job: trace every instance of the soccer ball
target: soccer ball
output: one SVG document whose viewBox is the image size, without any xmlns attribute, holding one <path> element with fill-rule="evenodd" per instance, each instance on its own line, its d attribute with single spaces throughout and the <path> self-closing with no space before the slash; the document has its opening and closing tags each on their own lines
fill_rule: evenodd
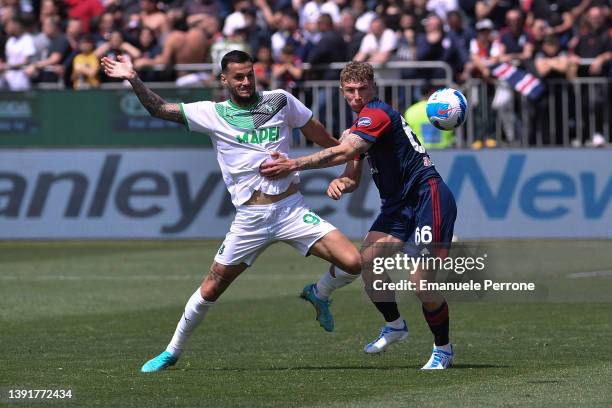
<svg viewBox="0 0 612 408">
<path fill-rule="evenodd" d="M 428 99 L 426 107 L 426 111 L 429 121 L 437 128 L 443 130 L 451 130 L 461 125 L 465 120 L 467 112 L 467 102 L 465 97 L 460 91 L 450 88 L 436 90 Z"/>
</svg>

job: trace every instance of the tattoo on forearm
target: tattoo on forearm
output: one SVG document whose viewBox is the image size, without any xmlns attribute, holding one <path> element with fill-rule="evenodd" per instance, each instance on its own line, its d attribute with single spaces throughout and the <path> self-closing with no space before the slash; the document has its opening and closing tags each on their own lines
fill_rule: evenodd
<svg viewBox="0 0 612 408">
<path fill-rule="evenodd" d="M 343 161 L 339 161 L 335 164 L 334 160 L 343 157 L 343 153 L 336 147 L 332 147 L 316 153 L 312 155 L 296 159 L 296 163 L 299 170 L 316 169 L 316 168 L 327 167 L 331 165 L 339 164 Z"/>
<path fill-rule="evenodd" d="M 184 121 L 178 104 L 168 103 L 162 98 L 144 85 L 144 83 L 137 77 L 129 80 L 135 93 L 142 104 L 152 116 L 166 120 L 183 124 Z"/>
</svg>

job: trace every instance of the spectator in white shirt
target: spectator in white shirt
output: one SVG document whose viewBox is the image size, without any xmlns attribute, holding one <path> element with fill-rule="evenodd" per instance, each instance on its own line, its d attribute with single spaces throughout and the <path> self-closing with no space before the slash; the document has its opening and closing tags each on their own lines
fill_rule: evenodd
<svg viewBox="0 0 612 408">
<path fill-rule="evenodd" d="M 397 36 L 391 29 L 387 29 L 384 21 L 381 17 L 377 17 L 372 22 L 370 26 L 370 31 L 363 39 L 358 53 L 354 58 L 355 61 L 366 61 L 370 63 L 386 63 L 390 58 L 397 45 Z"/>
<path fill-rule="evenodd" d="M 25 31 L 23 22 L 18 18 L 11 18 L 5 28 L 9 37 L 5 46 L 6 63 L 0 64 L 0 72 L 4 72 L 3 79 L 7 87 L 12 91 L 22 91 L 30 89 L 30 79 L 26 74 L 24 69 L 33 59 L 36 53 L 33 37 Z"/>
</svg>

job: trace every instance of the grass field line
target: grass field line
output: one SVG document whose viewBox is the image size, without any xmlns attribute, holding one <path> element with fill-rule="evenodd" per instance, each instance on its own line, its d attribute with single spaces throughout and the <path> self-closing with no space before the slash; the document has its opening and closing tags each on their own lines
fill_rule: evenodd
<svg viewBox="0 0 612 408">
<path fill-rule="evenodd" d="M 565 276 L 570 279 L 585 278 L 597 277 L 612 276 L 612 270 L 599 270 L 601 271 L 579 272 L 571 273 L 567 275 Z"/>
</svg>

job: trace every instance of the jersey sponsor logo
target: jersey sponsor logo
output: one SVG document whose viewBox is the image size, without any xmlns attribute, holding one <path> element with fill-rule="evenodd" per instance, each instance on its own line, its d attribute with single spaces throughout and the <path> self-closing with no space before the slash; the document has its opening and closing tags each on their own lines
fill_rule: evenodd
<svg viewBox="0 0 612 408">
<path fill-rule="evenodd" d="M 241 135 L 236 136 L 237 141 L 242 144 L 261 144 L 267 142 L 275 142 L 279 140 L 280 131 L 279 127 L 271 127 L 269 128 L 254 129 L 246 131 Z"/>
<path fill-rule="evenodd" d="M 429 167 L 433 166 L 433 163 L 429 156 L 424 156 L 423 159 L 423 163 L 424 167 Z"/>
<path fill-rule="evenodd" d="M 372 122 L 371 118 L 367 117 L 362 117 L 358 119 L 357 127 L 366 127 L 371 125 L 372 123 Z"/>
</svg>

